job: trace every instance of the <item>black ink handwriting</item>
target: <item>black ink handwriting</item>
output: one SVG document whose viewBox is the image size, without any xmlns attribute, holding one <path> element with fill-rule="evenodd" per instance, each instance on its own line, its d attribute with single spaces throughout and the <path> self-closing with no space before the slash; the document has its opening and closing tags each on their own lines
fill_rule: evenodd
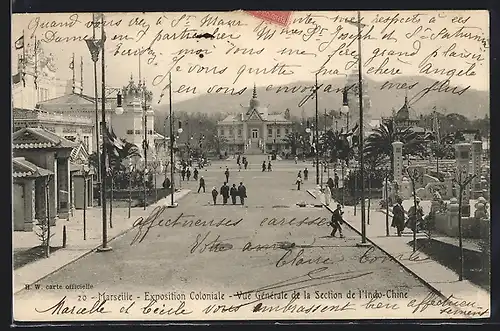
<svg viewBox="0 0 500 331">
<path fill-rule="evenodd" d="M 384 255 L 373 255 L 374 250 L 375 252 L 375 247 L 371 246 L 365 251 L 359 259 L 360 264 L 366 263 L 371 264 L 377 262 L 383 263 L 391 260 L 390 256 Z M 394 258 L 400 261 L 421 262 L 431 259 L 426 256 L 421 256 L 419 250 L 417 250 L 408 255 L 403 253 L 398 254 L 394 254 Z"/>
<path fill-rule="evenodd" d="M 35 308 L 36 313 L 49 313 L 52 315 L 62 315 L 66 314 L 85 315 L 89 315 L 99 313 L 103 314 L 108 313 L 111 311 L 106 311 L 104 305 L 108 301 L 98 299 L 97 301 L 93 302 L 91 307 L 86 307 L 74 305 L 73 306 L 67 305 L 66 301 L 67 297 L 65 295 L 60 301 L 50 307 L 41 309 Z"/>
</svg>

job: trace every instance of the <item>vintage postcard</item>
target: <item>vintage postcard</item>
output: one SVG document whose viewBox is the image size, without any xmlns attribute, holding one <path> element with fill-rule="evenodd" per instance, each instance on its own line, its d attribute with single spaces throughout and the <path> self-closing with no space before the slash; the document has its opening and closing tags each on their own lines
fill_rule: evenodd
<svg viewBox="0 0 500 331">
<path fill-rule="evenodd" d="M 490 318 L 490 230 L 489 15 L 487 11 L 385 11 L 293 12 L 238 11 L 232 12 L 193 12 L 13 14 L 12 23 L 12 91 L 13 321 L 148 321 L 249 320 Z"/>
</svg>

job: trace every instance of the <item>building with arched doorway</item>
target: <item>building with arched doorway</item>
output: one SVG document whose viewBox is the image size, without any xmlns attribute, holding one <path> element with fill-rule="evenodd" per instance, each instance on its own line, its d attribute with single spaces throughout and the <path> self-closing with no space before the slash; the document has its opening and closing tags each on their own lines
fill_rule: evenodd
<svg viewBox="0 0 500 331">
<path fill-rule="evenodd" d="M 252 97 L 249 102 L 248 106 L 244 106 L 241 113 L 229 115 L 221 121 L 217 122 L 218 135 L 220 140 L 224 140 L 227 147 L 226 152 L 231 153 L 260 154 L 265 154 L 274 151 L 278 153 L 288 151 L 289 147 L 285 138 L 293 129 L 293 123 L 290 119 L 290 113 L 288 109 L 282 113 L 276 113 L 270 114 L 268 107 L 262 106 L 260 101 L 257 95 L 256 86 L 254 86 Z"/>
</svg>

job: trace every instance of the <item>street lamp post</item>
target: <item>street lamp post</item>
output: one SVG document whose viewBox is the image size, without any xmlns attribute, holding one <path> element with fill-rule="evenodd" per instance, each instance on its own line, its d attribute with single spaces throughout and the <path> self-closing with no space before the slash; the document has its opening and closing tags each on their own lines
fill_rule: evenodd
<svg viewBox="0 0 500 331">
<path fill-rule="evenodd" d="M 45 180 L 44 186 L 45 194 L 46 214 L 46 224 L 47 228 L 46 235 L 45 252 L 45 256 L 48 258 L 50 255 L 50 239 L 51 235 L 50 226 L 50 204 L 49 193 L 50 175 L 48 175 Z"/>
<path fill-rule="evenodd" d="M 390 167 L 386 167 L 384 170 L 384 175 L 385 185 L 384 189 L 385 191 L 385 196 L 386 214 L 385 218 L 386 228 L 386 236 L 389 236 L 389 206 L 388 187 L 388 181 L 390 174 Z"/>
<path fill-rule="evenodd" d="M 110 166 L 108 170 L 109 170 L 111 186 L 110 195 L 110 207 L 109 224 L 110 228 L 113 228 L 112 216 L 113 214 L 113 203 L 114 197 L 113 193 L 114 187 L 114 179 L 113 168 Z"/>
<path fill-rule="evenodd" d="M 112 248 L 108 246 L 107 237 L 107 223 L 106 188 L 107 171 L 106 166 L 107 148 L 106 143 L 102 143 L 101 164 L 101 197 L 102 201 L 101 205 L 102 209 L 102 233 L 102 245 L 97 251 L 103 252 L 110 251 Z M 107 129 L 105 112 L 106 104 L 106 100 L 105 67 L 105 42 L 104 19 L 104 14 L 101 14 L 101 45 L 102 49 L 101 58 L 102 81 L 101 86 L 101 123 L 102 132 L 103 136 Z"/>
<path fill-rule="evenodd" d="M 144 156 L 144 175 L 143 188 L 144 210 L 146 210 L 147 202 L 147 195 L 146 178 L 146 174 L 148 167 L 147 153 L 148 149 L 148 142 L 147 133 L 148 135 L 147 129 L 148 131 L 147 122 L 147 104 L 145 86 L 143 86 L 141 96 L 142 94 L 143 110 L 144 132 L 143 148 Z"/>
<path fill-rule="evenodd" d="M 315 76 L 315 104 L 316 102 L 315 109 L 315 128 L 316 132 L 315 143 L 316 163 L 316 184 L 318 185 L 320 180 L 319 177 L 319 163 L 318 142 L 318 73 L 316 73 Z"/>
<path fill-rule="evenodd" d="M 170 172 L 171 180 L 171 204 L 166 206 L 169 208 L 174 208 L 178 206 L 174 201 L 175 186 L 174 183 L 174 170 L 175 166 L 174 161 L 174 126 L 173 121 L 172 98 L 172 87 L 171 72 L 169 72 L 169 107 L 170 129 L 170 160 L 171 174 Z M 179 133 L 182 133 L 182 128 L 179 128 Z"/>
<path fill-rule="evenodd" d="M 133 167 L 132 166 L 132 162 L 130 158 L 129 157 L 128 172 L 128 218 L 132 217 L 131 216 L 131 200 L 132 202 L 131 193 L 132 187 L 131 189 L 132 183 L 132 171 Z"/>
<path fill-rule="evenodd" d="M 363 117 L 363 97 L 362 74 L 362 63 L 361 40 L 361 16 L 360 11 L 357 12 L 358 19 L 357 23 L 358 35 L 358 73 L 359 95 L 359 145 L 360 163 L 361 187 L 361 214 L 362 236 L 362 240 L 361 245 L 366 247 L 366 229 L 365 210 L 364 187 L 364 155 L 363 151 L 364 143 L 364 134 L 363 130 L 364 126 Z"/>
<path fill-rule="evenodd" d="M 87 180 L 89 171 L 89 167 L 87 165 L 83 165 L 82 168 L 82 173 L 84 181 L 84 187 L 83 206 L 83 237 L 85 241 L 86 239 L 86 219 L 87 199 Z"/>
</svg>

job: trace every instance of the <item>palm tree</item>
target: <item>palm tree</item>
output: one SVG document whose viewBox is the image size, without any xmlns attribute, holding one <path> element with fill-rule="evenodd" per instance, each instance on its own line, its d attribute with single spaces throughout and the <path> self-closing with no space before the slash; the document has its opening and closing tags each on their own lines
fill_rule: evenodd
<svg viewBox="0 0 500 331">
<path fill-rule="evenodd" d="M 289 132 L 284 138 L 285 143 L 289 145 L 291 150 L 291 154 L 295 156 L 297 152 L 297 148 L 300 147 L 301 143 L 300 138 L 301 137 L 299 132 L 295 131 L 291 132 Z"/>
<path fill-rule="evenodd" d="M 415 132 L 410 128 L 395 128 L 393 120 L 382 124 L 374 130 L 372 134 L 366 138 L 364 149 L 364 152 L 367 157 L 373 157 L 379 154 L 388 156 L 390 159 L 391 171 L 392 173 L 394 168 L 393 149 L 392 143 L 400 140 L 403 144 L 403 155 L 423 155 L 426 151 L 426 144 L 433 139 L 432 135 L 428 133 Z"/>
</svg>

